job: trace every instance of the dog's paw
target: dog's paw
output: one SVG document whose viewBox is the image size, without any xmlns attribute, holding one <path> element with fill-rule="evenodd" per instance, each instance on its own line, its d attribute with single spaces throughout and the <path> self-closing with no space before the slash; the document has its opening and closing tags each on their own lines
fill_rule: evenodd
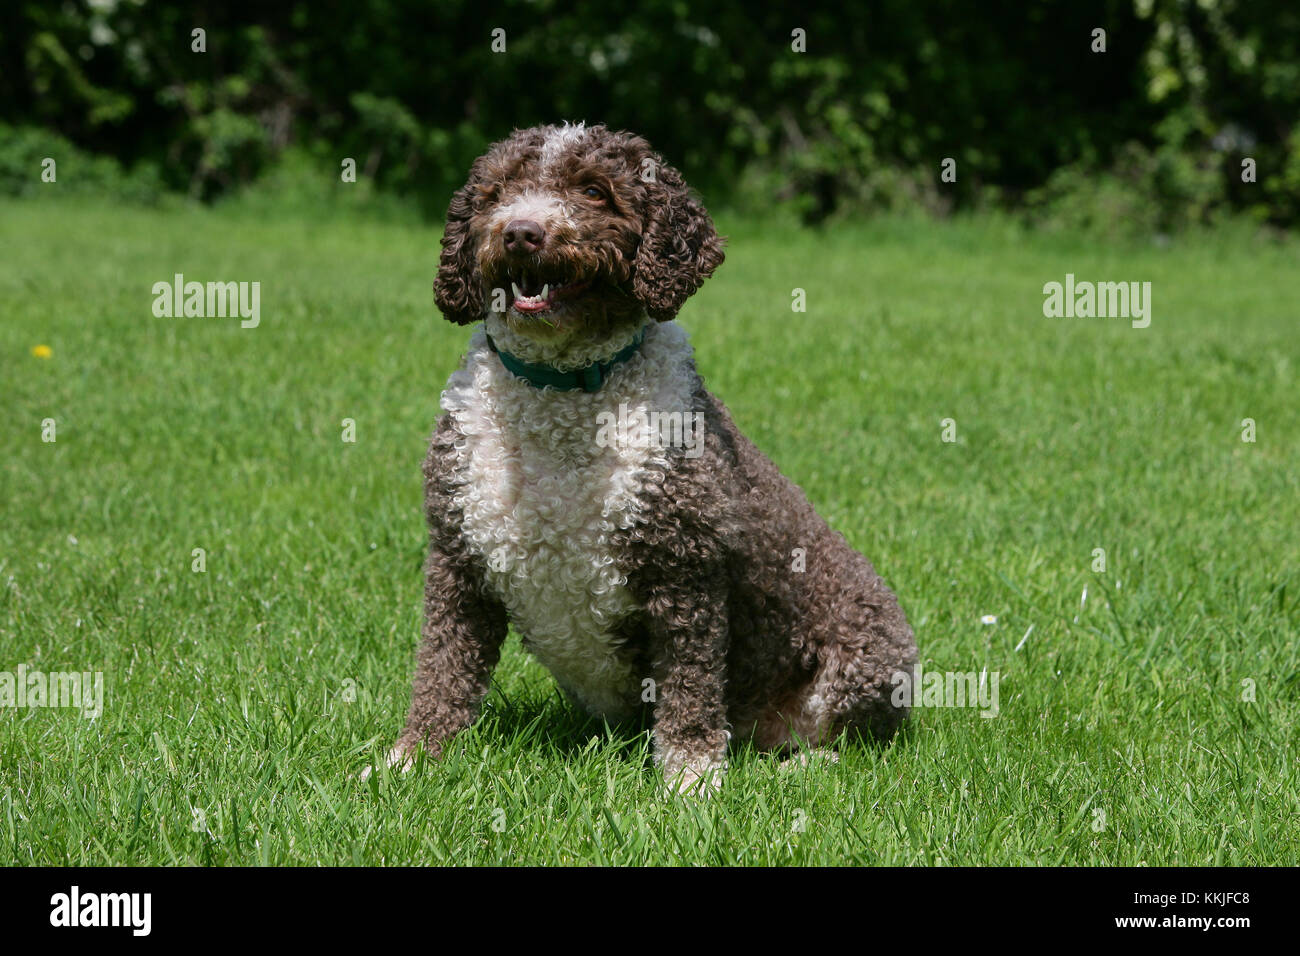
<svg viewBox="0 0 1300 956">
<path fill-rule="evenodd" d="M 803 768 L 816 764 L 839 763 L 839 755 L 836 751 L 827 749 L 814 749 L 810 751 L 802 751 L 781 761 L 778 768 L 784 771 Z"/>
<path fill-rule="evenodd" d="M 664 783 L 669 791 L 677 795 L 704 798 L 711 796 L 720 790 L 726 767 L 726 761 L 717 761 L 706 758 L 665 760 L 662 765 Z"/>
<path fill-rule="evenodd" d="M 408 772 L 414 765 L 414 753 L 403 746 L 399 745 L 392 748 L 388 754 L 385 761 L 388 767 L 395 768 L 402 773 Z M 373 765 L 369 765 L 355 777 L 363 782 L 367 781 L 373 773 L 375 769 Z"/>
</svg>

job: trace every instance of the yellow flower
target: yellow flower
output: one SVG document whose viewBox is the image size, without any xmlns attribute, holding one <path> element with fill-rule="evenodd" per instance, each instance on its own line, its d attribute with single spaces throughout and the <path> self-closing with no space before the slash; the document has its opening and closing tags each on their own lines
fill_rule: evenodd
<svg viewBox="0 0 1300 956">
<path fill-rule="evenodd" d="M 52 357 L 52 349 L 47 345 L 42 344 L 33 347 L 31 350 L 32 355 L 39 358 L 45 358 L 47 359 Z"/>
</svg>

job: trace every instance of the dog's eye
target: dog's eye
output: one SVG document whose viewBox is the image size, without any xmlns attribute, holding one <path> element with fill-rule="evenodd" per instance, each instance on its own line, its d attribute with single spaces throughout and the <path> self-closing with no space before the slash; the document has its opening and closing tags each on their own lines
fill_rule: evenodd
<svg viewBox="0 0 1300 956">
<path fill-rule="evenodd" d="M 606 195 L 604 191 L 598 187 L 594 186 L 588 186 L 583 190 L 583 194 L 588 197 L 593 199 L 600 200 L 606 199 Z"/>
</svg>

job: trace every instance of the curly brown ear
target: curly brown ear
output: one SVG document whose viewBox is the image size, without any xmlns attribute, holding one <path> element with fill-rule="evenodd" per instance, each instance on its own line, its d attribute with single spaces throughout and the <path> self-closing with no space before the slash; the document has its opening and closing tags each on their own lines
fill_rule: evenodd
<svg viewBox="0 0 1300 956">
<path fill-rule="evenodd" d="M 701 204 L 691 197 L 680 173 L 666 164 L 654 163 L 654 182 L 647 183 L 650 212 L 634 262 L 633 293 L 654 320 L 665 321 L 672 319 L 686 301 L 723 260 L 723 238 L 718 235 L 711 219 Z"/>
<path fill-rule="evenodd" d="M 478 191 L 477 163 L 468 183 L 454 194 L 449 205 L 445 230 L 441 242 L 440 263 L 434 286 L 436 304 L 447 320 L 459 324 L 469 324 L 484 318 L 484 295 L 471 236 L 470 219 L 474 212 L 473 200 Z"/>
</svg>

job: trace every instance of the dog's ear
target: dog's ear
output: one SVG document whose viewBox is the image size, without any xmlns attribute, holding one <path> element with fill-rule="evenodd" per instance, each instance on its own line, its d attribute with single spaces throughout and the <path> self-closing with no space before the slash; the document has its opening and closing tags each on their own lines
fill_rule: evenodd
<svg viewBox="0 0 1300 956">
<path fill-rule="evenodd" d="M 441 240 L 440 263 L 434 286 L 436 304 L 447 320 L 461 325 L 473 323 L 484 317 L 484 295 L 470 228 L 470 220 L 474 212 L 474 200 L 479 194 L 481 182 L 481 163 L 476 161 L 466 185 L 456 192 L 450 201 L 444 234 Z"/>
<path fill-rule="evenodd" d="M 648 215 L 634 263 L 632 292 L 651 317 L 659 321 L 672 320 L 685 302 L 724 259 L 723 242 L 705 208 L 691 196 L 680 173 L 652 156 L 644 168 L 646 182 Z"/>
</svg>

